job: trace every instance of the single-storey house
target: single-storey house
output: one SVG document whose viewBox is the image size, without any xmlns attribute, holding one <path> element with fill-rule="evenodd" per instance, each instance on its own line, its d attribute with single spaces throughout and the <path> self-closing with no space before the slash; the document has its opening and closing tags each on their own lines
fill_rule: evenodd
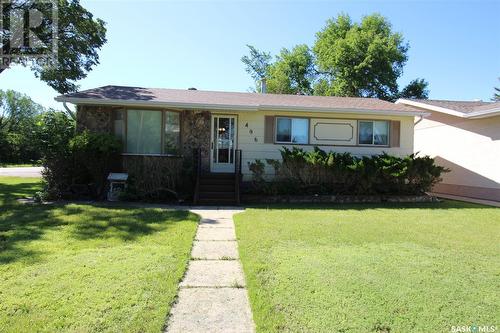
<svg viewBox="0 0 500 333">
<path fill-rule="evenodd" d="M 500 201 L 500 102 L 425 100 L 413 100 L 399 99 L 396 104 L 410 106 L 431 114 L 415 124 L 415 151 L 435 157 L 437 163 L 450 169 L 451 173 L 444 174 L 443 181 L 434 187 L 434 192 L 489 200 Z"/>
<path fill-rule="evenodd" d="M 230 187 L 239 186 L 228 178 L 235 179 L 234 174 L 241 174 L 244 181 L 252 179 L 247 163 L 260 159 L 279 159 L 282 146 L 298 146 L 307 150 L 319 145 L 323 149 L 351 153 L 358 156 L 385 153 L 400 156 L 411 154 L 414 150 L 414 120 L 429 112 L 373 98 L 329 97 L 256 93 L 223 92 L 195 90 L 159 89 L 116 86 L 106 86 L 60 96 L 55 100 L 77 105 L 77 130 L 86 129 L 97 132 L 115 133 L 123 141 L 122 171 L 129 172 L 131 164 L 146 163 L 160 172 L 165 172 L 166 168 L 182 169 L 185 161 L 199 161 L 200 180 L 196 180 L 199 201 L 219 200 L 224 196 L 229 201 L 236 200 L 238 189 L 227 191 Z M 269 169 L 266 177 L 272 177 L 273 170 Z M 150 160 L 163 161 L 159 164 Z"/>
</svg>

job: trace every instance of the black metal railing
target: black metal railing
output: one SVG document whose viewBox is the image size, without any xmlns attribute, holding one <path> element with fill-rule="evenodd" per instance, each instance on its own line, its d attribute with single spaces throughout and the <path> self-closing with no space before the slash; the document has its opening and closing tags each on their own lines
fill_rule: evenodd
<svg viewBox="0 0 500 333">
<path fill-rule="evenodd" d="M 193 155 L 195 158 L 195 166 L 196 164 L 195 171 L 195 186 L 193 198 L 193 204 L 197 204 L 199 200 L 200 184 L 201 173 L 202 167 L 201 148 L 196 148 L 198 149 L 194 149 Z"/>
<path fill-rule="evenodd" d="M 240 185 L 242 178 L 242 152 L 240 149 L 236 149 L 238 150 L 235 150 L 235 196 L 236 204 L 240 205 Z"/>
</svg>

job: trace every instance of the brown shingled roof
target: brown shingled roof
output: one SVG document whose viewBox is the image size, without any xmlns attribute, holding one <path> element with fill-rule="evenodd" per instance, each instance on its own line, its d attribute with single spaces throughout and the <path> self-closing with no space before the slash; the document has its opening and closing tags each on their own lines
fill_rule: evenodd
<svg viewBox="0 0 500 333">
<path fill-rule="evenodd" d="M 299 110 L 315 109 L 334 110 L 355 110 L 388 111 L 419 113 L 416 109 L 403 105 L 389 102 L 374 98 L 338 97 L 315 96 L 272 94 L 229 92 L 194 90 L 165 89 L 116 86 L 105 86 L 101 87 L 64 95 L 57 97 L 56 100 L 69 102 L 77 104 L 88 102 L 111 102 L 115 101 L 146 104 L 146 103 L 157 104 L 164 103 L 209 106 L 215 108 L 219 106 L 248 108 L 249 109 L 281 109 L 291 108 Z"/>
<path fill-rule="evenodd" d="M 415 99 L 411 99 L 411 101 L 419 102 L 420 103 L 440 107 L 460 112 L 464 113 L 468 113 L 483 110 L 487 110 L 493 107 L 495 103 L 500 105 L 500 103 L 487 102 L 481 101 L 462 101 L 440 100 L 433 100 Z"/>
</svg>

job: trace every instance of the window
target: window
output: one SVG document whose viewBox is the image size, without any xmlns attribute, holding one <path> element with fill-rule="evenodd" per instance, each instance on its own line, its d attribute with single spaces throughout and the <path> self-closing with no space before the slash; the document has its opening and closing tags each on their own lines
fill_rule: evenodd
<svg viewBox="0 0 500 333">
<path fill-rule="evenodd" d="M 126 145 L 127 149 L 126 152 L 130 153 L 145 154 L 161 154 L 161 133 L 162 113 L 159 111 L 133 110 L 127 110 L 127 136 Z"/>
<path fill-rule="evenodd" d="M 116 137 L 120 139 L 123 143 L 124 142 L 125 134 L 125 110 L 114 110 L 113 113 L 113 123 L 114 133 Z"/>
<path fill-rule="evenodd" d="M 180 114 L 177 112 L 165 111 L 164 114 L 165 119 L 164 130 L 164 143 L 163 154 L 178 154 L 180 146 Z"/>
<path fill-rule="evenodd" d="M 121 139 L 124 145 L 124 152 L 134 154 L 178 154 L 180 147 L 180 120 L 179 113 L 170 111 L 134 110 L 116 110 L 114 113 L 114 132 L 117 137 Z"/>
<path fill-rule="evenodd" d="M 276 120 L 276 142 L 285 143 L 307 144 L 309 136 L 309 120 L 301 118 L 289 118 L 278 117 Z"/>
<path fill-rule="evenodd" d="M 359 139 L 358 141 L 360 145 L 388 145 L 389 130 L 389 126 L 388 121 L 359 121 Z"/>
</svg>

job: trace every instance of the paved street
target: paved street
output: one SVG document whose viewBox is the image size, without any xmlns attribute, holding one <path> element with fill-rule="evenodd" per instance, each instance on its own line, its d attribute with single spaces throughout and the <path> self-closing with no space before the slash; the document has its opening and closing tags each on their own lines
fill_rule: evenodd
<svg viewBox="0 0 500 333">
<path fill-rule="evenodd" d="M 6 176 L 25 177 L 36 177 L 34 178 L 41 177 L 41 175 L 42 167 L 14 167 L 10 168 L 0 168 L 0 176 Z"/>
</svg>

